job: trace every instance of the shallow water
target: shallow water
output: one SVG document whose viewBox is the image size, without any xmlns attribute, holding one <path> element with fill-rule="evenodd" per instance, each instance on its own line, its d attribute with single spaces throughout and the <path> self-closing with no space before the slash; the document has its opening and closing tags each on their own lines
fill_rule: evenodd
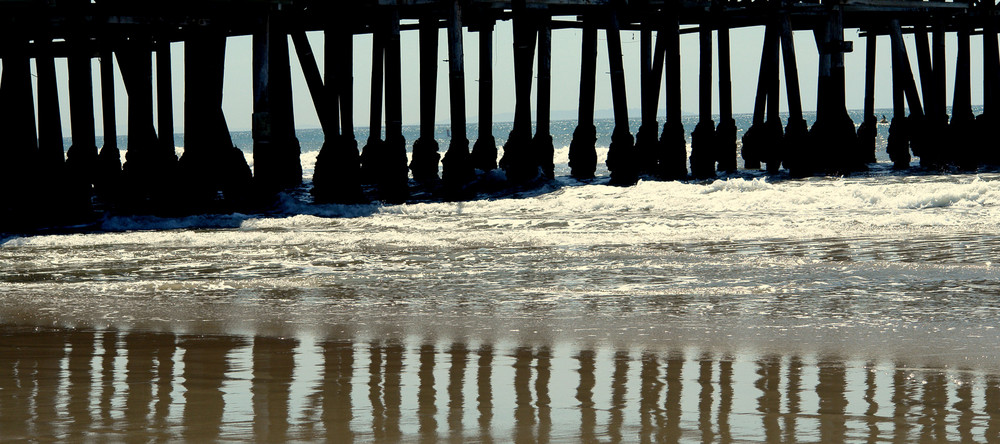
<svg viewBox="0 0 1000 444">
<path fill-rule="evenodd" d="M 312 205 L 305 193 L 290 193 L 269 213 L 210 215 L 173 218 L 107 216 L 95 232 L 2 238 L 0 247 L 0 438 L 51 440 L 242 440 L 583 442 L 704 441 L 1000 441 L 1000 273 L 993 263 L 1000 249 L 1000 174 L 992 170 L 972 174 L 894 173 L 885 162 L 856 177 L 797 179 L 746 172 L 710 182 L 643 182 L 628 188 L 606 186 L 606 175 L 585 184 L 566 177 L 565 146 L 557 152 L 559 178 L 541 189 L 459 203 L 419 202 L 403 205 Z M 303 165 L 308 174 L 318 145 L 304 142 Z"/>
<path fill-rule="evenodd" d="M 696 347 L 681 348 L 558 342 L 470 341 L 466 339 L 387 335 L 380 338 L 304 338 L 224 336 L 7 327 L 0 348 L 0 433 L 5 439 L 76 440 L 87 438 L 146 440 L 370 441 L 585 442 L 704 441 L 833 442 L 870 440 L 917 441 L 994 441 L 1000 438 L 1000 376 L 970 370 L 913 366 L 905 360 L 845 358 L 838 353 L 736 353 Z"/>
</svg>

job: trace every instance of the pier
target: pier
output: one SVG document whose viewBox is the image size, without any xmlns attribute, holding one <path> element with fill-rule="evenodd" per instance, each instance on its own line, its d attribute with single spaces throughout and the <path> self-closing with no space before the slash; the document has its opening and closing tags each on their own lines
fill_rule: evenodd
<svg viewBox="0 0 1000 444">
<path fill-rule="evenodd" d="M 595 115 L 596 63 L 602 39 L 609 62 L 615 124 L 607 160 L 611 184 L 628 186 L 642 178 L 662 180 L 708 179 L 737 170 L 739 155 L 746 169 L 785 170 L 794 177 L 861 172 L 875 159 L 875 38 L 887 35 L 891 42 L 893 112 L 887 149 L 895 168 L 906 169 L 918 155 L 921 168 L 970 170 L 1000 162 L 992 133 L 1000 104 L 1000 52 L 995 2 L 892 0 L 683 0 L 372 0 L 341 2 L 302 0 L 123 1 L 119 0 L 0 0 L 2 78 L 0 82 L 0 186 L 5 230 L 73 222 L 73 217 L 102 208 L 139 213 L 221 211 L 259 204 L 278 193 L 303 186 L 303 177 L 292 102 L 292 56 L 300 65 L 325 137 L 309 192 L 319 203 L 406 202 L 415 186 L 452 200 L 470 196 L 478 176 L 498 168 L 511 186 L 525 186 L 554 178 L 551 121 L 552 43 L 560 29 L 581 29 L 579 79 L 579 88 L 578 125 L 568 152 L 572 177 L 593 179 L 597 164 Z M 253 171 L 231 137 L 221 101 L 227 37 L 252 35 L 252 97 Z M 730 29 L 764 27 L 756 91 L 733 90 L 730 56 Z M 854 122 L 847 113 L 844 53 L 865 50 L 865 74 L 864 121 Z M 184 44 L 184 153 L 175 155 L 170 50 L 176 41 Z M 402 125 L 403 103 L 402 75 L 419 76 L 420 135 L 408 156 Z M 371 96 L 354 95 L 354 39 L 363 33 L 372 35 Z M 494 93 L 516 97 L 512 129 L 498 160 L 498 145 L 492 134 Z M 447 75 L 451 141 L 439 148 L 434 131 L 438 75 Z M 513 51 L 514 91 L 494 91 L 492 52 Z M 698 34 L 700 77 L 681 79 L 680 35 Z M 983 113 L 972 114 L 972 38 L 982 38 Z M 732 106 L 735 94 L 754 96 L 753 125 L 738 139 Z M 814 51 L 819 59 L 818 79 L 800 79 L 794 51 Z M 817 82 L 816 119 L 810 128 L 804 119 L 800 83 Z M 354 101 L 370 101 L 369 140 L 357 140 Z M 690 129 L 681 124 L 681 95 L 698 96 L 698 124 Z M 641 60 L 623 60 L 621 31 L 639 31 Z M 498 21 L 512 21 L 512 48 L 494 48 L 492 37 Z M 479 134 L 468 134 L 466 93 L 478 95 Z M 69 103 L 59 103 L 56 58 L 67 62 Z M 116 109 L 113 62 L 118 64 L 128 99 L 127 110 Z M 127 154 L 120 156 L 115 115 L 127 112 Z M 641 116 L 629 116 L 627 84 L 639 85 Z M 478 50 L 479 79 L 467 79 L 463 54 Z M 72 144 L 64 148 L 60 108 L 70 107 Z M 306 32 L 323 32 L 322 59 L 311 49 Z M 97 147 L 95 107 L 102 109 L 104 145 Z M 793 34 L 811 33 L 816 45 L 795 48 Z M 419 39 L 419 52 L 405 55 L 400 49 L 403 39 Z M 418 58 L 420 72 L 402 73 L 402 59 Z M 464 31 L 480 33 L 478 48 L 464 45 Z M 641 65 L 640 78 L 625 78 L 624 64 Z M 958 52 L 946 54 L 945 37 L 956 35 Z M 912 33 L 917 55 L 911 58 L 902 38 Z M 955 63 L 954 85 L 947 85 L 945 70 L 949 60 Z M 845 40 L 845 29 L 859 29 L 863 42 Z M 657 121 L 659 98 L 665 97 L 665 123 Z M 637 134 L 629 128 L 629 117 L 642 117 Z M 785 82 L 787 109 L 781 110 L 781 81 Z M 447 39 L 447 54 L 437 52 L 441 36 Z M 447 58 L 447 73 L 438 73 L 438 60 Z M 96 79 L 91 66 L 96 59 L 101 65 Z M 713 94 L 718 94 L 719 110 L 713 109 Z"/>
</svg>

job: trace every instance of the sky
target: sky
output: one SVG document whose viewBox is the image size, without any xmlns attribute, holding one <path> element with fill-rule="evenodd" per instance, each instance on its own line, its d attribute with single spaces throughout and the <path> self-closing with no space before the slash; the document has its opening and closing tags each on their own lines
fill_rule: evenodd
<svg viewBox="0 0 1000 444">
<path fill-rule="evenodd" d="M 552 79 L 552 107 L 554 118 L 575 118 L 578 106 L 582 31 L 573 29 L 553 30 Z M 252 104 L 251 75 L 251 36 L 230 37 L 227 43 L 223 109 L 232 131 L 248 130 L 251 126 Z M 763 26 L 731 30 L 730 36 L 734 113 L 752 113 L 764 31 Z M 513 56 L 511 22 L 498 22 L 493 36 L 494 114 L 498 121 L 509 120 L 514 108 Z M 419 116 L 418 31 L 402 31 L 401 44 L 403 79 L 403 124 L 418 124 Z M 371 78 L 371 35 L 359 35 L 354 37 L 354 123 L 360 127 L 368 125 Z M 803 107 L 805 111 L 815 110 L 818 57 L 812 31 L 796 31 L 794 37 Z M 853 29 L 846 29 L 845 40 L 854 41 L 854 52 L 845 54 L 847 107 L 853 110 L 863 108 L 866 41 Z M 681 35 L 682 79 L 682 110 L 688 113 L 698 112 L 699 48 L 697 32 Z M 479 72 L 478 33 L 465 31 L 463 35 L 465 72 L 466 111 L 470 124 L 477 121 Z M 622 31 L 622 39 L 628 101 L 633 117 L 639 117 L 639 32 Z M 296 128 L 319 128 L 319 122 L 293 47 L 290 46 Z M 888 35 L 877 38 L 876 108 L 892 108 L 891 61 Z M 171 46 L 174 123 L 177 133 L 183 133 L 184 67 L 184 43 L 175 43 Z M 596 102 L 598 113 L 612 108 L 609 70 L 605 33 L 599 32 Z M 449 122 L 447 37 L 442 29 L 439 38 L 439 62 L 436 122 Z M 982 38 L 975 35 L 971 41 L 973 104 L 982 104 Z M 70 136 L 66 59 L 56 59 L 64 136 Z M 119 133 L 125 133 L 127 119 L 127 95 L 116 65 L 117 128 Z M 953 33 L 946 38 L 948 98 L 950 106 L 954 81 L 956 41 Z M 100 104 L 99 59 L 93 59 L 97 135 L 103 135 L 103 115 Z M 308 36 L 321 71 L 323 67 L 323 37 L 321 32 L 309 32 Z M 718 113 L 717 39 L 713 41 L 713 113 Z M 919 87 L 913 36 L 906 34 L 905 38 L 915 79 Z M 665 90 L 661 85 L 658 114 L 664 115 Z M 784 80 L 782 76 L 781 109 L 787 111 Z M 536 99 L 533 80 L 532 107 Z"/>
</svg>

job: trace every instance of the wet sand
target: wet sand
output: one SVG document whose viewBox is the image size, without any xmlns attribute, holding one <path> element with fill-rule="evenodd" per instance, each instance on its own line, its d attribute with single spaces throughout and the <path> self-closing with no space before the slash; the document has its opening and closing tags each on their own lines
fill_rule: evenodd
<svg viewBox="0 0 1000 444">
<path fill-rule="evenodd" d="M 0 329 L 0 435 L 4 440 L 115 441 L 217 441 L 221 440 L 363 442 L 644 442 L 705 441 L 829 442 L 852 441 L 997 442 L 1000 438 L 1000 374 L 989 370 L 953 367 L 933 368 L 899 360 L 864 360 L 824 353 L 754 353 L 681 347 L 575 342 L 536 343 L 529 340 L 403 336 L 374 339 L 181 334 L 162 332 L 43 328 L 6 326 Z"/>
</svg>

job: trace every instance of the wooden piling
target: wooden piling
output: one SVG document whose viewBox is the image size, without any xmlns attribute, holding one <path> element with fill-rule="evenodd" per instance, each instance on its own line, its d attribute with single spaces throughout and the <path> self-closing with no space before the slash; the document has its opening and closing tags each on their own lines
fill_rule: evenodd
<svg viewBox="0 0 1000 444">
<path fill-rule="evenodd" d="M 290 33 L 297 57 L 319 121 L 325 135 L 336 135 L 339 125 L 336 121 L 336 116 L 333 111 L 336 107 L 336 102 L 331 100 L 321 75 L 312 49 L 305 31 L 295 30 Z"/>
<path fill-rule="evenodd" d="M 361 164 L 361 179 L 364 184 L 376 184 L 379 173 L 378 153 L 382 151 L 381 146 L 384 143 L 382 139 L 382 118 L 384 74 L 383 72 L 385 55 L 385 32 L 382 27 L 375 25 L 372 36 L 372 68 L 370 92 L 369 135 L 365 145 L 362 149 L 360 158 Z"/>
<path fill-rule="evenodd" d="M 578 113 L 578 120 L 569 149 L 569 165 L 572 177 L 583 180 L 594 178 L 597 163 L 596 144 L 596 128 L 594 124 L 594 108 L 596 87 L 597 31 L 593 17 L 587 16 L 584 20 L 584 25 L 582 34 L 580 91 Z"/>
<path fill-rule="evenodd" d="M 789 115 L 782 144 L 782 162 L 792 175 L 799 175 L 796 164 L 810 148 L 808 140 L 808 127 L 803 115 L 797 66 L 792 28 L 788 14 L 784 14 L 781 18 L 780 36 L 779 37 L 786 84 L 787 101 L 789 110 Z M 806 160 L 805 164 L 815 164 L 813 160 Z"/>
<path fill-rule="evenodd" d="M 334 23 L 324 31 L 324 82 L 331 107 L 331 118 L 340 117 L 338 132 L 326 133 L 324 143 L 317 157 L 313 178 L 313 187 L 311 191 L 315 201 L 322 203 L 356 203 L 363 202 L 364 198 L 361 187 L 360 158 L 353 128 L 353 34 L 350 24 L 345 20 Z"/>
<path fill-rule="evenodd" d="M 841 174 L 866 169 L 868 156 L 859 149 L 855 127 L 846 109 L 846 78 L 843 53 L 853 50 L 850 44 L 844 40 L 842 5 L 834 5 L 827 11 L 825 23 L 815 34 L 817 47 L 821 54 L 817 94 L 817 119 L 810 132 L 819 155 L 826 156 L 828 160 L 821 165 L 817 163 L 814 167 Z"/>
<path fill-rule="evenodd" d="M 4 42 L 3 67 L 0 77 L 0 131 L 4 136 L 4 149 L 0 156 L 0 194 L 0 210 L 6 217 L 0 218 L 0 231 L 8 232 L 9 228 L 18 229 L 30 227 L 38 221 L 38 211 L 42 202 L 35 184 L 38 180 L 38 141 L 36 137 L 34 100 L 31 81 L 31 67 L 27 52 L 27 40 L 11 38 Z"/>
<path fill-rule="evenodd" d="M 163 149 L 158 140 L 154 124 L 153 108 L 152 57 L 152 43 L 149 35 L 137 35 L 131 37 L 118 53 L 118 60 L 128 97 L 128 122 L 127 126 L 128 144 L 123 171 L 128 203 L 138 211 L 169 211 L 174 210 L 164 203 L 175 198 L 169 185 L 177 160 L 175 152 Z M 86 63 L 88 71 L 90 63 Z"/>
<path fill-rule="evenodd" d="M 438 48 L 439 36 L 438 19 L 429 16 L 420 19 L 419 34 L 419 65 L 420 135 L 413 145 L 413 152 L 410 166 L 414 179 L 421 183 L 438 179 L 438 167 L 440 160 L 439 147 L 435 137 L 435 125 L 436 97 L 438 66 Z"/>
<path fill-rule="evenodd" d="M 717 162 L 717 171 L 731 173 L 737 171 L 737 129 L 733 115 L 729 25 L 724 21 L 720 21 L 717 31 L 718 56 L 720 120 L 716 130 L 714 156 Z"/>
<path fill-rule="evenodd" d="M 949 130 L 949 134 L 956 149 L 956 160 L 960 168 L 967 170 L 976 169 L 981 159 L 977 149 L 984 144 L 978 138 L 975 115 L 973 114 L 971 100 L 971 58 L 969 26 L 966 19 L 962 19 L 958 25 L 957 34 L 957 47 L 955 77 L 952 111 Z"/>
<path fill-rule="evenodd" d="M 678 5 L 673 5 L 665 10 L 663 25 L 665 56 L 664 60 L 665 70 L 666 119 L 660 139 L 661 143 L 658 175 L 661 179 L 672 180 L 686 179 L 688 173 L 687 166 L 687 143 L 682 119 L 681 100 L 682 89 L 681 84 L 680 35 Z"/>
<path fill-rule="evenodd" d="M 551 16 L 544 15 L 538 19 L 538 57 L 537 61 L 538 73 L 536 119 L 536 127 L 531 149 L 536 161 L 542 172 L 543 178 L 554 179 L 554 147 L 550 128 L 551 100 L 551 58 L 552 46 L 551 35 L 552 31 Z"/>
<path fill-rule="evenodd" d="M 175 148 L 173 114 L 172 82 L 170 40 L 161 37 L 156 43 L 156 71 L 157 83 L 156 87 L 157 109 L 157 130 L 160 143 L 164 151 L 173 151 Z"/>
<path fill-rule="evenodd" d="M 190 202 L 197 205 L 211 205 L 221 191 L 227 200 L 234 201 L 242 199 L 252 185 L 252 175 L 243 152 L 234 146 L 222 108 L 226 49 L 226 35 L 218 32 L 206 31 L 189 35 L 184 42 L 184 82 L 185 86 L 184 109 L 185 122 L 184 135 L 184 152 L 179 162 L 181 174 L 185 179 L 182 185 Z M 158 73 L 163 69 L 169 70 L 169 62 L 162 63 L 158 53 Z M 160 87 L 161 94 L 169 94 L 169 83 Z M 165 127 L 161 124 L 161 139 Z M 169 58 L 169 52 L 162 53 Z"/>
<path fill-rule="evenodd" d="M 38 50 L 35 60 L 37 76 L 38 128 L 38 164 L 42 172 L 47 178 L 46 183 L 62 182 L 64 162 L 65 163 L 61 120 L 54 58 L 50 50 L 51 41 L 47 38 L 36 39 L 36 46 Z"/>
<path fill-rule="evenodd" d="M 628 186 L 637 182 L 638 178 L 637 160 L 634 148 L 634 140 L 629 127 L 629 121 L 625 79 L 618 16 L 617 11 L 612 7 L 606 32 L 611 81 L 612 97 L 614 112 L 614 128 L 608 154 L 607 165 L 610 172 L 610 184 Z"/>
<path fill-rule="evenodd" d="M 460 0 L 454 0 L 451 4 L 448 25 L 449 71 L 449 80 L 451 131 L 452 135 L 448 150 L 443 160 L 443 179 L 452 193 L 456 192 L 466 185 L 474 176 L 473 166 L 470 160 L 469 143 L 466 127 L 466 111 L 464 65 L 464 49 L 462 15 Z"/>
<path fill-rule="evenodd" d="M 391 7 L 388 12 L 388 29 L 385 50 L 385 94 L 386 138 L 380 160 L 378 189 L 381 199 L 390 202 L 402 202 L 407 198 L 409 185 L 406 144 L 402 131 L 402 84 L 399 11 L 397 7 Z"/>
<path fill-rule="evenodd" d="M 92 71 L 90 57 L 82 47 L 73 51 L 67 59 L 71 134 L 71 145 L 67 152 L 66 166 L 68 174 L 75 181 L 88 186 L 100 180 L 95 177 L 98 153 L 96 142 L 93 93 Z"/>
<path fill-rule="evenodd" d="M 637 164 L 638 172 L 642 174 L 652 174 L 656 172 L 659 143 L 658 136 L 659 130 L 656 118 L 656 106 L 658 99 L 658 94 L 654 93 L 653 53 L 652 33 L 647 24 L 640 31 L 640 99 L 641 121 L 639 129 L 636 135 L 635 151 L 638 158 Z M 660 77 L 656 77 L 655 82 L 658 88 Z"/>
<path fill-rule="evenodd" d="M 893 106 L 893 118 L 890 125 L 887 151 L 896 169 L 908 168 L 910 160 L 910 142 L 912 135 L 911 128 L 915 128 L 914 121 L 919 114 L 915 111 L 920 108 L 919 101 L 914 99 L 916 86 L 912 84 L 912 75 L 908 58 L 902 39 L 901 29 L 897 20 L 890 21 L 889 32 L 892 56 Z M 911 117 L 906 116 L 906 103 L 910 104 Z"/>
<path fill-rule="evenodd" d="M 995 148 L 986 149 L 996 144 L 991 142 L 996 125 L 1000 120 L 1000 50 L 997 39 L 997 26 L 994 20 L 984 20 L 983 27 L 983 67 L 984 71 L 983 82 L 983 114 L 977 119 L 980 130 L 980 149 L 984 150 L 983 161 L 988 164 L 996 165 L 1000 163 L 1000 152 Z M 996 17 L 996 5 L 989 2 L 981 2 L 982 14 L 986 17 Z"/>
<path fill-rule="evenodd" d="M 103 120 L 103 143 L 96 164 L 96 169 L 93 179 L 94 190 L 97 195 L 109 201 L 113 201 L 118 190 L 122 164 L 120 151 L 117 142 L 117 135 L 115 93 L 114 56 L 110 48 L 105 47 L 100 53 L 100 65 L 101 97 Z"/>
<path fill-rule="evenodd" d="M 863 110 L 863 120 L 857 131 L 859 144 L 859 149 L 863 151 L 867 156 L 867 162 L 872 163 L 876 162 L 875 152 L 876 150 L 877 128 L 878 121 L 874 109 L 875 79 L 876 57 L 876 49 L 877 35 L 869 28 L 866 41 L 865 92 Z"/>
<path fill-rule="evenodd" d="M 761 53 L 761 61 L 759 69 L 751 126 L 743 135 L 741 155 L 744 160 L 745 169 L 760 169 L 762 161 L 766 158 L 771 145 L 778 142 L 768 138 L 768 132 L 765 126 L 767 105 L 769 100 L 776 100 L 776 97 L 769 96 L 770 78 L 777 75 L 776 69 L 770 56 L 772 50 L 778 42 L 779 35 L 773 23 L 766 26 L 764 36 Z"/>
<path fill-rule="evenodd" d="M 492 62 L 494 21 L 491 19 L 479 24 L 479 120 L 478 137 L 471 154 L 471 161 L 474 168 L 484 171 L 490 171 L 497 168 L 497 158 L 498 152 L 493 131 L 493 69 Z"/>
<path fill-rule="evenodd" d="M 696 178 L 702 179 L 714 177 L 716 169 L 715 165 L 716 161 L 713 154 L 715 131 L 715 125 L 712 114 L 712 28 L 708 23 L 702 22 L 699 29 L 699 58 L 700 62 L 699 87 L 699 120 L 691 136 L 691 174 Z"/>
<path fill-rule="evenodd" d="M 766 110 L 766 118 L 764 124 L 764 134 L 766 143 L 763 147 L 762 158 L 768 173 L 777 174 L 784 159 L 783 127 L 780 116 L 780 71 L 779 67 L 781 62 L 779 55 L 780 51 L 780 25 L 772 25 L 770 33 L 774 34 L 769 41 L 770 45 L 766 49 L 766 59 L 761 61 L 768 65 L 768 76 L 764 80 L 767 93 Z"/>
<path fill-rule="evenodd" d="M 523 1 L 514 3 L 513 29 L 515 100 L 515 109 L 513 126 L 507 141 L 504 146 L 504 154 L 498 165 L 506 172 L 507 179 L 515 183 L 522 183 L 535 179 L 538 175 L 538 166 L 530 152 L 531 138 L 531 87 L 533 72 L 533 63 L 537 31 L 533 16 L 526 9 L 525 3 Z"/>
<path fill-rule="evenodd" d="M 300 158 L 301 149 L 295 133 L 291 91 L 291 81 L 287 34 L 279 12 L 271 10 L 262 29 L 258 29 L 253 35 L 253 95 L 254 99 L 252 125 L 253 132 L 254 183 L 260 193 L 271 194 L 300 185 L 302 180 L 302 172 Z"/>
</svg>

